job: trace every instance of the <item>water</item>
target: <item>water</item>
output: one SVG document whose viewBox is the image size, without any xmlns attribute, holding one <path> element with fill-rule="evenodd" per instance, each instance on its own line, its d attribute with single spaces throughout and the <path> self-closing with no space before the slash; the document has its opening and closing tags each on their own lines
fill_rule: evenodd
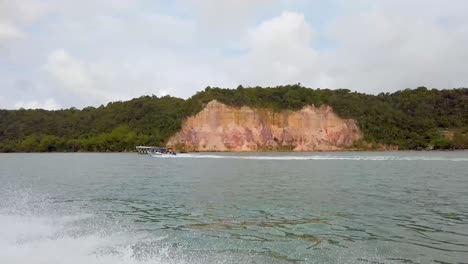
<svg viewBox="0 0 468 264">
<path fill-rule="evenodd" d="M 0 263 L 63 263 L 67 264 L 84 263 L 284 263 L 468 263 L 468 152 L 404 152 L 368 153 L 352 152 L 348 153 L 266 154 L 188 154 L 175 157 L 155 158 L 134 154 L 0 154 Z"/>
</svg>

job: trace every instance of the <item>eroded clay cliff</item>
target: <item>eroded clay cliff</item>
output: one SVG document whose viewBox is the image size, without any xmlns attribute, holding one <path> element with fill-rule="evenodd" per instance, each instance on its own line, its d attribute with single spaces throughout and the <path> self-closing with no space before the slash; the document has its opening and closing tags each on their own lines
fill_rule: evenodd
<svg viewBox="0 0 468 264">
<path fill-rule="evenodd" d="M 351 119 L 343 119 L 336 115 L 331 107 L 323 105 L 319 107 L 308 106 L 298 111 L 289 111 L 275 112 L 269 109 L 255 109 L 248 107 L 237 108 L 225 105 L 217 101 L 211 101 L 200 113 L 185 120 L 181 130 L 168 141 L 168 145 L 180 150 L 193 151 L 254 151 L 277 150 L 312 151 L 340 150 L 350 146 L 357 140 L 361 139 L 362 135 L 355 121 Z"/>
</svg>

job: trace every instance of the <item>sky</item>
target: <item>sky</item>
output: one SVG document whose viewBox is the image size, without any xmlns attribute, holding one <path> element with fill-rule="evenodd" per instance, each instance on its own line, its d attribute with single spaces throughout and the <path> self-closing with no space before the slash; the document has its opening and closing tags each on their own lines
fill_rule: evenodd
<svg viewBox="0 0 468 264">
<path fill-rule="evenodd" d="M 171 96 L 187 98 L 208 86 L 234 88 L 238 86 L 273 86 L 299 83 L 310 88 L 345 88 L 355 91 L 375 94 L 422 86 L 444 89 L 468 86 L 468 21 L 466 17 L 468 1 L 460 0 L 205 0 L 0 0 L 0 109 L 32 108 L 55 109 L 105 105 L 108 101 L 126 100 L 144 95 Z"/>
</svg>

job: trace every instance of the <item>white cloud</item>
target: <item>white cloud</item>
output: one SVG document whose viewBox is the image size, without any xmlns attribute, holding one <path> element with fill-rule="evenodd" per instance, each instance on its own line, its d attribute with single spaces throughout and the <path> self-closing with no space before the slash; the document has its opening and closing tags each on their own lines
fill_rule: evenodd
<svg viewBox="0 0 468 264">
<path fill-rule="evenodd" d="M 152 53 L 142 57 L 140 56 L 120 58 L 109 61 L 85 61 L 76 58 L 63 49 L 59 49 L 50 53 L 44 68 L 50 79 L 55 85 L 56 89 L 55 93 L 71 98 L 69 104 L 78 107 L 82 107 L 90 104 L 95 106 L 118 100 L 126 100 L 143 95 L 154 94 L 159 96 L 169 94 L 174 96 L 185 97 L 190 96 L 194 90 L 209 85 L 211 81 L 219 80 L 219 77 L 213 76 L 211 69 L 202 59 L 187 55 L 161 52 Z"/>
<path fill-rule="evenodd" d="M 49 54 L 44 68 L 58 88 L 58 93 L 75 95 L 75 105 L 84 102 L 94 105 L 104 103 L 107 101 L 118 100 L 126 96 L 119 88 L 123 87 L 119 82 L 126 76 L 119 76 L 114 68 L 104 63 L 95 62 L 93 63 L 82 61 L 71 56 L 68 52 L 63 49 L 57 49 Z"/>
<path fill-rule="evenodd" d="M 14 26 L 7 24 L 0 24 L 0 42 L 6 40 L 14 39 L 23 36 L 23 32 L 22 32 L 17 28 Z"/>
<path fill-rule="evenodd" d="M 23 105 L 32 102 L 43 103 L 51 97 L 65 107 L 103 104 L 112 100 L 124 100 L 146 94 L 168 94 L 186 98 L 206 86 L 234 87 L 240 84 L 251 86 L 262 85 L 273 86 L 300 82 L 311 87 L 346 88 L 367 92 L 391 91 L 421 85 L 444 88 L 467 86 L 468 74 L 465 66 L 468 56 L 468 23 L 465 18 L 466 1 L 416 0 L 358 0 L 354 1 L 256 0 L 223 1 L 213 0 L 179 0 L 175 2 L 122 0 L 85 0 L 81 1 L 35 0 L 12 1 L 0 0 L 0 46 L 8 48 L 0 51 L 0 87 L 4 102 L 15 102 L 20 97 Z M 31 87 L 27 92 L 15 86 L 18 80 L 26 80 Z M 9 103 L 6 107 L 14 107 L 14 103 Z"/>
<path fill-rule="evenodd" d="M 265 8 L 272 7 L 280 1 L 278 0 L 226 0 L 222 1 L 218 0 L 182 0 L 181 2 L 186 5 L 203 21 L 211 23 L 214 26 L 224 26 L 234 22 L 238 24 L 243 22 L 250 15 L 260 8 Z"/>
<path fill-rule="evenodd" d="M 37 109 L 56 110 L 61 109 L 60 105 L 53 98 L 49 98 L 44 101 L 39 101 L 35 100 L 31 101 L 21 101 L 17 102 L 14 104 L 14 108 L 19 109 L 17 108 L 32 109 Z"/>
<path fill-rule="evenodd" d="M 88 66 L 72 57 L 63 49 L 58 49 L 49 54 L 45 68 L 55 82 L 61 87 L 80 96 L 82 95 L 95 97 L 103 96 L 95 91 L 95 82 L 92 75 L 93 75 Z"/>
<path fill-rule="evenodd" d="M 46 6 L 38 1 L 34 0 L 12 1 L 4 0 L 0 0 L 0 52 L 12 41 L 22 38 L 26 35 L 23 29 L 23 27 L 32 23 L 42 16 L 47 12 Z"/>
<path fill-rule="evenodd" d="M 311 26 L 307 23 L 303 14 L 291 12 L 284 12 L 279 16 L 265 21 L 248 32 L 247 49 L 247 53 L 240 58 L 235 58 L 233 68 L 237 68 L 240 75 L 238 78 L 239 82 L 248 85 L 266 85 L 275 86 L 281 84 L 303 83 L 315 85 L 319 85 L 324 77 L 321 68 L 321 59 L 318 53 L 313 47 L 314 34 Z"/>
<path fill-rule="evenodd" d="M 0 22 L 5 23 L 15 23 L 23 25 L 28 23 L 32 23 L 49 12 L 49 7 L 44 1 L 36 0 L 24 0 L 18 1 L 0 0 Z"/>
<path fill-rule="evenodd" d="M 466 23 L 461 28 L 447 27 L 440 23 L 440 14 L 444 14 L 444 9 L 441 5 L 439 16 L 427 15 L 418 16 L 414 14 L 390 13 L 379 9 L 363 14 L 343 17 L 339 19 L 329 32 L 337 47 L 324 55 L 331 64 L 328 69 L 333 81 L 329 86 L 338 87 L 348 87 L 362 91 L 378 93 L 384 90 L 393 90 L 424 85 L 431 87 L 446 88 L 459 87 L 468 84 L 468 76 L 464 66 L 468 58 L 468 47 L 463 43 L 468 43 L 468 28 Z M 404 5 L 399 7 L 404 10 Z M 451 11 L 446 11 L 451 15 Z"/>
</svg>

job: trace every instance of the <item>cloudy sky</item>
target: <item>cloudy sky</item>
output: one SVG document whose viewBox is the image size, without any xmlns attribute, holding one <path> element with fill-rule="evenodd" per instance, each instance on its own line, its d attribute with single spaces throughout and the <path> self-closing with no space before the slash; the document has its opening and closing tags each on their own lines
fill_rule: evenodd
<svg viewBox="0 0 468 264">
<path fill-rule="evenodd" d="M 466 17 L 468 1 L 462 0 L 163 0 L 0 0 L 0 108 L 36 108 L 55 109 L 105 104 L 109 101 L 125 100 L 143 95 L 171 95 L 186 98 L 207 86 L 236 87 L 240 84 L 247 86 L 272 86 L 297 83 L 316 88 L 346 88 L 368 93 L 398 90 L 422 85 L 440 88 L 468 87 L 468 21 Z"/>
</svg>

